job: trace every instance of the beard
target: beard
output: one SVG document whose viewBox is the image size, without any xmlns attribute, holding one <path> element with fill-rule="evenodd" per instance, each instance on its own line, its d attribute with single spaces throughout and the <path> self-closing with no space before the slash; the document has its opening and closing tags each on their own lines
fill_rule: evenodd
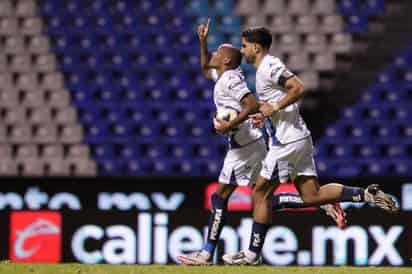
<svg viewBox="0 0 412 274">
<path fill-rule="evenodd" d="M 254 62 L 254 58 L 249 56 L 250 57 L 245 57 L 246 63 L 249 64 L 253 64 Z"/>
</svg>

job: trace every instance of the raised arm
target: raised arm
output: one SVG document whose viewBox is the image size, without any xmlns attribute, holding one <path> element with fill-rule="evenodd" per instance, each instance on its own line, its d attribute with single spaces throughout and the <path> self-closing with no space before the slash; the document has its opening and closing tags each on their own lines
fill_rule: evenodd
<svg viewBox="0 0 412 274">
<path fill-rule="evenodd" d="M 197 33 L 199 40 L 200 48 L 201 68 L 204 76 L 208 79 L 212 79 L 211 72 L 210 74 L 210 69 L 208 66 L 209 61 L 207 45 L 207 39 L 209 28 L 210 23 L 210 19 L 209 17 L 206 24 L 200 24 L 198 28 Z"/>
</svg>

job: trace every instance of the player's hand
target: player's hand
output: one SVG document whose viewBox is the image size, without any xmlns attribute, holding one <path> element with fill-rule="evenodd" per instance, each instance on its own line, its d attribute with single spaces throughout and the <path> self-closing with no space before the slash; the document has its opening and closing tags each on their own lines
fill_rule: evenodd
<svg viewBox="0 0 412 274">
<path fill-rule="evenodd" d="M 252 123 L 255 128 L 263 128 L 264 126 L 264 120 L 265 118 L 262 113 L 257 113 L 249 116 L 251 119 Z"/>
<path fill-rule="evenodd" d="M 200 24 L 197 31 L 197 34 L 200 42 L 206 42 L 206 41 L 208 34 L 210 22 L 210 18 L 209 17 L 206 24 Z"/>
<path fill-rule="evenodd" d="M 231 127 L 230 122 L 224 120 L 220 120 L 215 118 L 214 125 L 215 130 L 218 134 L 225 135 L 229 133 L 231 129 Z"/>
<path fill-rule="evenodd" d="M 270 116 L 274 113 L 278 111 L 280 109 L 276 109 L 273 104 L 267 103 L 268 102 L 264 102 L 260 104 L 259 110 L 265 117 L 269 117 Z"/>
</svg>

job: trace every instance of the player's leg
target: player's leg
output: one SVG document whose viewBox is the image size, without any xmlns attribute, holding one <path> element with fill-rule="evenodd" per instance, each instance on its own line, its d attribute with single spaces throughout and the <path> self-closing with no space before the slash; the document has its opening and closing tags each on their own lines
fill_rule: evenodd
<svg viewBox="0 0 412 274">
<path fill-rule="evenodd" d="M 269 151 L 262 163 L 262 169 L 253 189 L 252 196 L 254 206 L 253 211 L 253 217 L 254 221 L 252 227 L 252 231 L 248 250 L 238 252 L 235 254 L 225 254 L 222 258 L 225 264 L 238 265 L 255 265 L 260 264 L 262 260 L 260 255 L 264 242 L 266 234 L 272 222 L 272 205 L 273 193 L 278 185 L 278 174 L 276 153 Z"/>
<path fill-rule="evenodd" d="M 238 185 L 250 185 L 259 172 L 260 168 L 260 164 L 266 153 L 266 149 L 263 140 L 261 140 L 242 148 L 230 150 L 227 154 L 219 178 L 219 182 L 217 190 L 212 196 L 212 210 L 209 223 L 207 238 L 203 250 L 186 255 L 181 255 L 177 257 L 182 263 L 190 265 L 204 265 L 211 264 L 213 254 L 220 237 L 220 234 L 223 228 L 227 214 L 227 207 L 229 198 Z"/>
<path fill-rule="evenodd" d="M 202 250 L 187 254 L 183 254 L 176 257 L 182 264 L 191 265 L 208 265 L 212 264 L 212 260 L 213 254 L 220 237 L 220 234 L 223 228 L 227 214 L 227 207 L 228 201 L 231 195 L 237 186 L 231 184 L 219 183 L 215 193 L 213 193 L 211 199 L 212 209 L 209 220 L 208 227 L 208 232 L 206 241 L 204 246 Z"/>
<path fill-rule="evenodd" d="M 337 183 L 331 183 L 320 186 L 318 180 L 313 157 L 313 146 L 310 138 L 300 142 L 296 142 L 295 147 L 295 151 L 294 164 L 297 171 L 297 176 L 294 181 L 295 184 L 305 204 L 317 206 L 330 203 L 341 202 L 364 202 L 373 203 L 385 210 L 391 212 L 396 212 L 398 209 L 395 203 L 391 197 L 383 192 L 377 185 L 372 185 L 365 189 L 358 187 L 353 187 L 347 186 Z"/>
<path fill-rule="evenodd" d="M 212 211 L 209 219 L 208 228 L 208 232 L 206 242 L 203 249 L 207 254 L 210 259 L 213 254 L 220 237 L 220 235 L 226 220 L 228 202 L 229 198 L 237 186 L 236 185 L 226 184 L 219 183 L 218 187 L 215 193 L 211 196 Z"/>
<path fill-rule="evenodd" d="M 246 251 L 241 251 L 235 254 L 225 254 L 222 258 L 225 264 L 236 265 L 257 265 L 263 263 L 260 255 L 264 242 L 266 234 L 272 222 L 272 195 L 278 184 L 273 183 L 273 181 L 260 176 L 259 176 L 257 180 L 252 193 L 253 203 L 254 203 L 253 216 L 254 221 L 253 223 L 249 247 Z"/>
<path fill-rule="evenodd" d="M 282 188 L 278 188 L 277 192 L 274 193 L 272 201 L 272 205 L 274 210 L 280 210 L 290 208 L 299 208 L 308 207 L 304 203 L 297 190 L 293 186 L 284 191 L 278 192 Z M 285 186 L 286 183 L 292 182 L 291 175 L 293 172 L 293 167 L 286 161 L 278 161 L 278 171 L 279 183 Z"/>
<path fill-rule="evenodd" d="M 341 202 L 364 202 L 371 203 L 388 212 L 396 212 L 399 210 L 395 202 L 390 195 L 383 192 L 378 185 L 369 185 L 366 189 L 358 187 L 353 187 L 335 183 L 326 184 L 319 188 L 319 183 L 317 177 L 299 176 L 296 180 L 296 185 L 301 195 L 304 202 L 309 205 L 320 205 L 328 203 Z"/>
<path fill-rule="evenodd" d="M 292 182 L 291 176 L 295 173 L 294 172 L 293 168 L 289 163 L 285 161 L 279 161 L 278 165 L 279 173 L 279 183 L 286 187 L 283 192 L 279 187 L 277 192 L 275 192 L 273 196 L 272 205 L 274 210 L 285 210 L 292 209 L 309 207 L 309 205 L 305 204 L 296 188 L 293 186 L 287 187 L 286 183 Z M 346 226 L 346 215 L 338 202 L 334 204 L 329 204 L 321 205 L 320 208 L 329 216 L 335 221 L 338 227 L 343 228 Z"/>
</svg>

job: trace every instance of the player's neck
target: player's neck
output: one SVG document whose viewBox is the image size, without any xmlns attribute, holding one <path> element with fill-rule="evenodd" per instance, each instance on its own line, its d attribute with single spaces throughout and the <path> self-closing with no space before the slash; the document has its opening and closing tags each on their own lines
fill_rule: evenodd
<svg viewBox="0 0 412 274">
<path fill-rule="evenodd" d="M 259 66 L 264 58 L 268 53 L 268 51 L 262 51 L 262 52 L 256 55 L 256 58 L 254 64 L 254 65 L 257 70 Z"/>
<path fill-rule="evenodd" d="M 225 72 L 228 70 L 232 69 L 232 68 L 224 66 L 220 68 L 216 68 L 216 71 L 219 77 Z"/>
</svg>

